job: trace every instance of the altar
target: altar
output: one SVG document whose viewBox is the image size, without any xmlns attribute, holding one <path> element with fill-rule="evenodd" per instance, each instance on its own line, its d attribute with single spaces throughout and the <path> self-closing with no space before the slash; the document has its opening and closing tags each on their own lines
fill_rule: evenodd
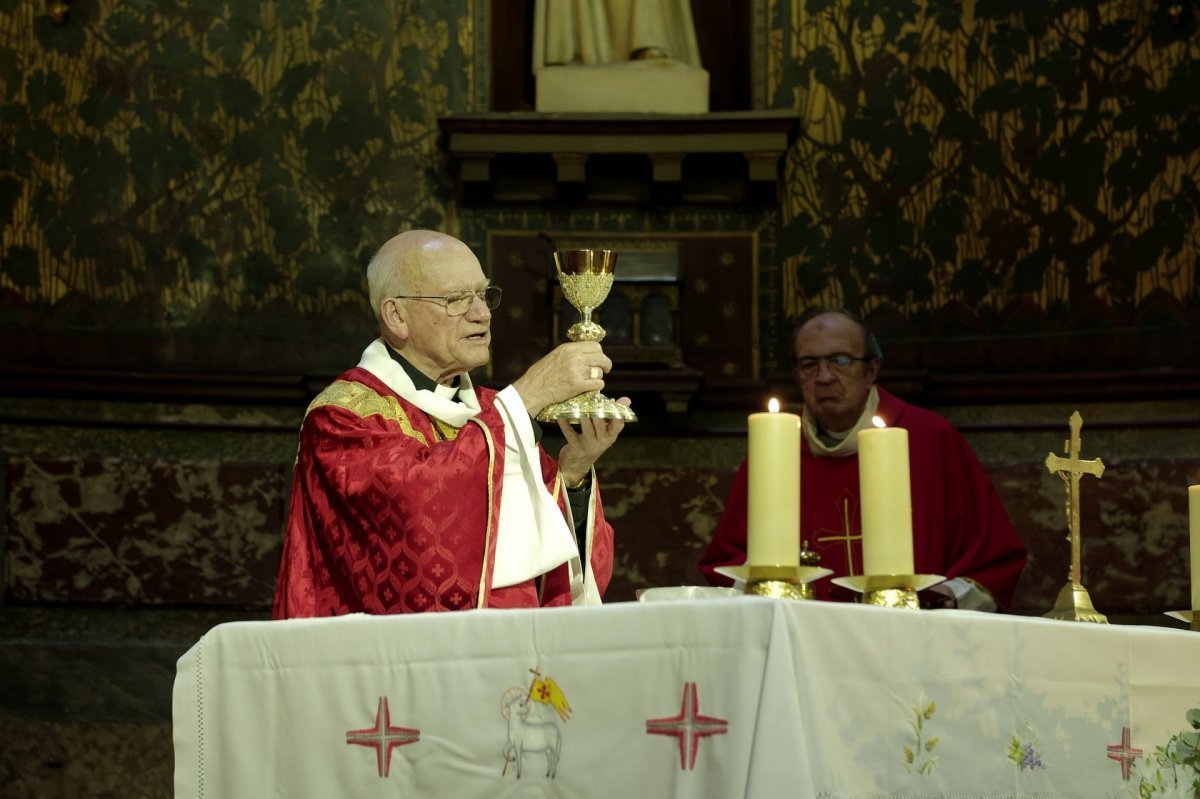
<svg viewBox="0 0 1200 799">
<path fill-rule="evenodd" d="M 1146 795 L 1191 797 L 1200 711 L 1200 634 L 1182 630 L 1073 623 L 961 611 L 912 611 L 856 605 L 736 597 L 726 599 L 614 604 L 595 607 L 236 623 L 214 627 L 179 660 L 173 699 L 176 797 L 377 797 L 389 796 L 738 797 L 1109 797 Z"/>
</svg>

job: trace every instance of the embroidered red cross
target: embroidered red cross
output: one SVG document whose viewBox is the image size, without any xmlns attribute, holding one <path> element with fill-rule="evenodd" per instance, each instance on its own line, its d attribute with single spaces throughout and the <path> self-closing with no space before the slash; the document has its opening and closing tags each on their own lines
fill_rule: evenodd
<svg viewBox="0 0 1200 799">
<path fill-rule="evenodd" d="M 678 738 L 681 769 L 694 769 L 697 756 L 699 740 L 703 737 L 724 734 L 728 731 L 728 720 L 699 714 L 698 705 L 697 685 L 693 682 L 684 682 L 680 713 L 677 716 L 646 720 L 647 734 L 671 735 Z M 687 749 L 690 743 L 690 759 Z"/>
<path fill-rule="evenodd" d="M 384 779 L 389 775 L 392 752 L 396 747 L 418 742 L 420 737 L 420 729 L 391 726 L 390 713 L 387 697 L 380 697 L 374 726 L 370 728 L 346 731 L 346 744 L 372 747 L 376 750 L 378 774 Z"/>
<path fill-rule="evenodd" d="M 1126 725 L 1122 730 L 1120 744 L 1107 746 L 1108 753 L 1105 757 L 1120 763 L 1123 781 L 1129 781 L 1132 761 L 1143 754 L 1141 749 L 1131 747 L 1131 729 Z"/>
</svg>

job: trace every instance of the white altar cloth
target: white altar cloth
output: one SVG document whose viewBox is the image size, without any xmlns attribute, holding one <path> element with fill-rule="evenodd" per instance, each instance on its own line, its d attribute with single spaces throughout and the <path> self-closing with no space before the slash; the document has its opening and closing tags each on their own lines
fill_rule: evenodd
<svg viewBox="0 0 1200 799">
<path fill-rule="evenodd" d="M 742 597 L 698 602 L 625 603 L 594 607 L 235 623 L 215 627 L 179 660 L 174 693 L 176 799 L 304 797 L 805 797 L 1134 797 L 1144 780 L 1163 796 L 1191 796 L 1192 766 L 1159 762 L 1155 748 L 1178 752 L 1181 734 L 1194 732 L 1187 712 L 1200 708 L 1200 635 L 1183 630 L 1093 625 L 955 611 L 919 612 L 852 605 Z"/>
</svg>

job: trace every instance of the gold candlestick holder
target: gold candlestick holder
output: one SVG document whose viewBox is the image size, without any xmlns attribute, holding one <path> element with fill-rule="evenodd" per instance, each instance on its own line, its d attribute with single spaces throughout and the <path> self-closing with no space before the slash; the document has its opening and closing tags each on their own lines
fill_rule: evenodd
<svg viewBox="0 0 1200 799">
<path fill-rule="evenodd" d="M 1192 610 L 1168 611 L 1164 614 L 1171 617 L 1188 623 L 1190 631 L 1196 631 L 1200 632 L 1200 609 L 1194 609 Z"/>
<path fill-rule="evenodd" d="M 917 593 L 944 581 L 946 577 L 939 575 L 917 574 L 881 574 L 879 575 L 854 575 L 835 578 L 831 581 L 836 585 L 855 591 L 863 595 L 863 604 L 916 610 L 920 609 Z"/>
<path fill-rule="evenodd" d="M 744 583 L 743 594 L 788 599 L 805 600 L 814 599 L 814 594 L 811 583 L 833 573 L 831 569 L 812 566 L 796 565 L 744 565 L 716 567 L 715 572 Z"/>
</svg>

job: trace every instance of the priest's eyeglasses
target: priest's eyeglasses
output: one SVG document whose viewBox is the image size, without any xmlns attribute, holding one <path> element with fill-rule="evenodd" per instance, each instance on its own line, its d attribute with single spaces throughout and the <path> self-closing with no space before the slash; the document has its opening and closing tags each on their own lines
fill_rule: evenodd
<svg viewBox="0 0 1200 799">
<path fill-rule="evenodd" d="M 464 315 L 468 312 L 476 298 L 480 299 L 489 310 L 493 310 L 499 306 L 501 300 L 502 290 L 500 286 L 490 285 L 480 290 L 462 290 L 445 296 L 399 295 L 392 297 L 392 299 L 410 299 L 434 302 L 442 305 L 448 316 L 454 317 Z"/>
<path fill-rule="evenodd" d="M 801 358 L 796 361 L 796 368 L 802 378 L 810 379 L 818 375 L 823 362 L 831 372 L 840 374 L 846 372 L 854 362 L 868 362 L 872 360 L 871 356 L 863 357 L 855 357 L 842 353 L 833 355 L 817 357 L 809 357 Z"/>
</svg>

